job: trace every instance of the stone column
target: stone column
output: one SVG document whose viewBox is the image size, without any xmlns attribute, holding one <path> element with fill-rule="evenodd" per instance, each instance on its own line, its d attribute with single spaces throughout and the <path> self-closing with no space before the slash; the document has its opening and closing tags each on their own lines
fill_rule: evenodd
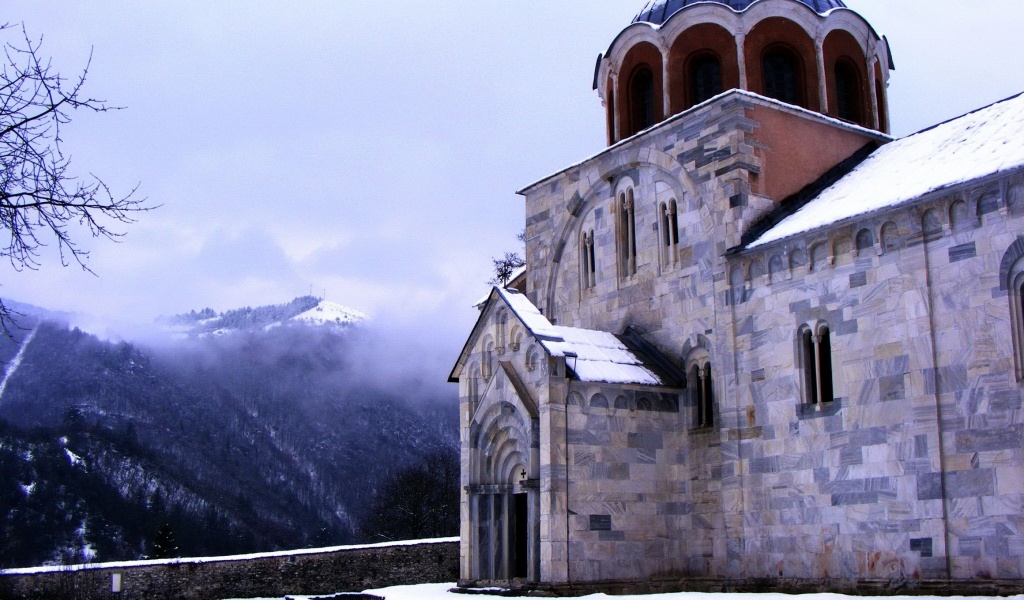
<svg viewBox="0 0 1024 600">
<path fill-rule="evenodd" d="M 747 76 L 745 56 L 745 34 L 741 33 L 735 36 L 737 52 L 737 60 L 739 71 L 739 83 L 740 89 L 751 91 Z"/>
<path fill-rule="evenodd" d="M 662 77 L 663 99 L 663 118 L 666 119 L 672 115 L 669 80 L 670 76 L 669 69 L 669 52 L 664 48 L 659 48 L 662 52 Z"/>
<path fill-rule="evenodd" d="M 875 71 L 878 60 L 877 56 L 872 53 L 868 66 L 868 72 L 867 81 L 869 98 L 871 98 L 872 124 L 874 129 L 879 130 L 881 126 L 879 109 L 881 101 L 877 96 L 877 87 L 875 84 Z"/>
<path fill-rule="evenodd" d="M 819 39 L 815 41 L 816 59 L 819 83 L 819 109 L 822 114 L 828 114 L 828 97 L 826 77 L 826 72 L 823 53 L 823 39 Z"/>
<path fill-rule="evenodd" d="M 614 144 L 622 139 L 621 130 L 620 116 L 622 108 L 621 104 L 621 100 L 618 96 L 619 87 L 618 86 L 618 72 L 613 70 L 610 75 L 612 92 L 611 93 L 612 119 L 612 143 Z"/>
</svg>

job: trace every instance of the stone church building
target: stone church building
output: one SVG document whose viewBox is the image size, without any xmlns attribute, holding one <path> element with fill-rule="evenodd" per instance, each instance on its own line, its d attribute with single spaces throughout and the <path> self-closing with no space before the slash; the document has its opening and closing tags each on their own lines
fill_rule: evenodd
<svg viewBox="0 0 1024 600">
<path fill-rule="evenodd" d="M 525 187 L 526 269 L 512 285 L 492 290 L 450 376 L 460 389 L 462 457 L 461 584 L 624 589 L 825 589 L 850 591 L 902 587 L 955 591 L 986 582 L 1020 592 L 1024 552 L 1024 96 L 1011 98 L 898 140 L 888 136 L 887 82 L 894 65 L 887 41 L 841 0 L 652 0 L 599 57 L 593 84 L 607 112 L 608 149 Z"/>
</svg>

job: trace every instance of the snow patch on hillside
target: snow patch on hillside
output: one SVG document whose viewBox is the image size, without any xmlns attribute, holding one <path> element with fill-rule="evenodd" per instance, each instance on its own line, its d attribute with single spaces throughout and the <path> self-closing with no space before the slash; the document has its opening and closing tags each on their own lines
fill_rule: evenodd
<svg viewBox="0 0 1024 600">
<path fill-rule="evenodd" d="M 0 400 L 1 402 L 9 380 L 17 370 L 21 363 L 25 352 L 35 335 L 38 329 L 33 329 L 29 334 L 22 342 L 20 347 L 17 353 L 8 366 L 3 378 L 0 382 Z"/>
<path fill-rule="evenodd" d="M 363 313 L 331 301 L 321 300 L 317 306 L 291 318 L 292 321 L 303 322 L 316 325 L 324 325 L 328 324 L 339 325 L 345 325 L 357 323 L 368 319 L 367 315 Z"/>
</svg>

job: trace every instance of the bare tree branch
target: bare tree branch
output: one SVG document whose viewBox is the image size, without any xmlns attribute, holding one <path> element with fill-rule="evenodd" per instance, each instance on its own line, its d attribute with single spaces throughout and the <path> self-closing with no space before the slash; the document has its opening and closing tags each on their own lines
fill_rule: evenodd
<svg viewBox="0 0 1024 600">
<path fill-rule="evenodd" d="M 8 259 L 15 270 L 40 268 L 40 249 L 55 241 L 63 267 L 75 263 L 88 272 L 88 251 L 78 245 L 72 234 L 83 226 L 91 237 L 117 241 L 123 234 L 116 226 L 134 222 L 135 213 L 152 210 L 146 199 L 136 197 L 137 186 L 122 196 L 114 194 L 103 180 L 91 173 L 84 179 L 79 179 L 69 170 L 70 158 L 63 153 L 61 129 L 70 122 L 74 111 L 104 112 L 118 109 L 99 99 L 84 95 L 83 90 L 92 60 L 92 52 L 78 77 L 69 80 L 59 73 L 41 53 L 42 37 L 34 41 L 24 28 L 3 23 L 0 27 L 0 35 L 16 37 L 14 41 L 3 41 L 0 74 L 0 229 L 9 232 L 9 239 L 0 242 L 0 257 Z M 12 324 L 11 313 L 0 300 L 0 328 L 9 335 Z"/>
</svg>

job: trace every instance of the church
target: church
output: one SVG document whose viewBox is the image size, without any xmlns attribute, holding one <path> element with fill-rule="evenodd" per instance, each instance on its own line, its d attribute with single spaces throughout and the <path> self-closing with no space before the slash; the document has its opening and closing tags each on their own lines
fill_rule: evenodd
<svg viewBox="0 0 1024 600">
<path fill-rule="evenodd" d="M 886 87 L 894 64 L 887 39 L 841 0 L 651 0 L 598 59 L 592 83 L 606 111 L 608 148 L 525 187 L 526 270 L 507 286 L 492 288 L 450 376 L 459 385 L 461 430 L 461 587 L 525 587 L 556 591 L 757 590 L 879 592 L 897 589 L 991 593 L 1021 589 L 1024 549 L 1024 95 L 1007 99 L 901 139 L 890 137 Z"/>
</svg>

